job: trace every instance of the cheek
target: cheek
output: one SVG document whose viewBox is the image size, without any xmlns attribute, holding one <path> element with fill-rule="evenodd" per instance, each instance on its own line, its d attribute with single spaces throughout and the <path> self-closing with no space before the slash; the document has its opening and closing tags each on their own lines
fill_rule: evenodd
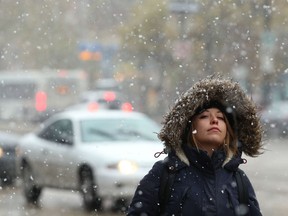
<svg viewBox="0 0 288 216">
<path fill-rule="evenodd" d="M 227 128 L 226 123 L 223 122 L 223 124 L 221 124 L 221 129 L 226 135 L 227 131 Z"/>
<path fill-rule="evenodd" d="M 201 123 L 203 122 L 198 122 L 198 124 L 196 124 L 193 131 L 192 132 L 196 138 L 203 135 L 205 130 L 205 124 Z"/>
<path fill-rule="evenodd" d="M 194 138 L 199 141 L 200 141 L 205 137 L 206 137 L 204 133 L 201 131 L 196 131 L 198 132 L 194 134 Z"/>
</svg>

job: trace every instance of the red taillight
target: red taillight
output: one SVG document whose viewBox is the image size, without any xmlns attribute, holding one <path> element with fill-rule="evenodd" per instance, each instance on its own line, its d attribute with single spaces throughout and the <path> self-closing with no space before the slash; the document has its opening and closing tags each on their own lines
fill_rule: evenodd
<svg viewBox="0 0 288 216">
<path fill-rule="evenodd" d="M 121 107 L 122 111 L 131 112 L 133 111 L 133 107 L 132 104 L 131 104 L 127 102 L 125 103 L 123 103 Z"/>
<path fill-rule="evenodd" d="M 114 101 L 116 99 L 116 95 L 115 92 L 109 91 L 108 91 L 104 93 L 104 99 L 109 102 L 112 101 Z"/>
<path fill-rule="evenodd" d="M 95 111 L 99 109 L 99 105 L 97 103 L 91 102 L 93 103 L 89 103 L 87 108 L 89 109 L 87 110 L 92 112 Z"/>
<path fill-rule="evenodd" d="M 45 92 L 39 91 L 41 92 L 37 92 L 35 96 L 35 108 L 38 112 L 42 112 L 46 110 L 47 108 L 47 96 Z"/>
<path fill-rule="evenodd" d="M 68 71 L 64 70 L 59 70 L 58 72 L 58 76 L 64 78 L 66 78 L 68 75 Z"/>
</svg>

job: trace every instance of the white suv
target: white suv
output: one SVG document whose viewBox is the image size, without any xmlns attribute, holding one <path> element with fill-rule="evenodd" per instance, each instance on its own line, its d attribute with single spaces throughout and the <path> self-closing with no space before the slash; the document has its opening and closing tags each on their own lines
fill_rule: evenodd
<svg viewBox="0 0 288 216">
<path fill-rule="evenodd" d="M 156 136 L 159 131 L 159 125 L 155 122 L 143 114 L 134 112 L 125 112 L 117 110 L 99 110 L 95 112 L 79 111 L 68 111 L 57 114 L 52 117 L 44 123 L 39 131 L 25 135 L 21 140 L 19 145 L 18 168 L 23 178 L 23 187 L 26 200 L 30 203 L 37 203 L 42 190 L 47 187 L 75 190 L 81 191 L 83 195 L 84 205 L 87 210 L 99 209 L 109 203 L 117 203 L 121 200 L 130 201 L 134 193 L 139 180 L 147 173 L 155 162 L 154 153 L 162 150 L 162 145 Z"/>
</svg>

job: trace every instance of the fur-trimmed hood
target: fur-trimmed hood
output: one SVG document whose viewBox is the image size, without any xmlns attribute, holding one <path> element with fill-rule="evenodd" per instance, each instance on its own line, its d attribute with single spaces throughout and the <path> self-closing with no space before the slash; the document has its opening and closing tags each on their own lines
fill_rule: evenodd
<svg viewBox="0 0 288 216">
<path fill-rule="evenodd" d="M 236 116 L 238 140 L 242 143 L 242 150 L 246 155 L 253 156 L 259 155 L 262 144 L 262 129 L 259 118 L 257 108 L 253 101 L 247 96 L 237 82 L 227 79 L 222 79 L 219 77 L 208 77 L 196 83 L 186 92 L 182 94 L 176 102 L 173 108 L 165 115 L 162 123 L 163 127 L 158 135 L 159 139 L 163 141 L 166 148 L 178 152 L 182 152 L 182 138 L 189 120 L 195 113 L 198 108 L 212 101 L 216 101 L 231 107 Z"/>
</svg>

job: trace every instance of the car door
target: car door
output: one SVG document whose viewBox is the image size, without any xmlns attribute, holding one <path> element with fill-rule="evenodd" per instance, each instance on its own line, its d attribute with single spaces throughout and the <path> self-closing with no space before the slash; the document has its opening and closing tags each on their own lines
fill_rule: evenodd
<svg viewBox="0 0 288 216">
<path fill-rule="evenodd" d="M 73 181 L 75 181 L 75 176 L 71 176 L 72 170 L 75 170 L 75 163 L 73 163 L 73 135 L 73 128 L 72 121 L 68 119 L 61 119 L 56 121 L 47 127 L 39 136 L 43 139 L 46 144 L 42 151 L 42 155 L 45 160 L 46 167 L 44 176 L 46 185 L 50 185 L 56 187 L 66 188 L 70 188 L 74 184 Z"/>
</svg>

